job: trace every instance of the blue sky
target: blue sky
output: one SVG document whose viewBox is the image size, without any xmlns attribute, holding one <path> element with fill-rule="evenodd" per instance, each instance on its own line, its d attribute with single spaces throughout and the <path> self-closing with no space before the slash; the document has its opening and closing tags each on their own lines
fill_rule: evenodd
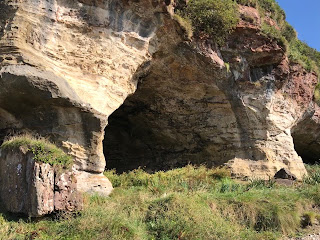
<svg viewBox="0 0 320 240">
<path fill-rule="evenodd" d="M 298 33 L 298 38 L 306 42 L 310 46 L 320 51 L 320 0 L 276 0 L 282 8 L 286 12 L 287 20 L 296 30 Z"/>
</svg>

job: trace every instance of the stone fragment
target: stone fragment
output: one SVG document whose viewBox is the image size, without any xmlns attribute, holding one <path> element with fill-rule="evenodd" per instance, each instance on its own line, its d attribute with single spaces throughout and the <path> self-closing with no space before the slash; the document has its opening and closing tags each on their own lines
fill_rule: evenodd
<svg viewBox="0 0 320 240">
<path fill-rule="evenodd" d="M 85 171 L 75 171 L 75 176 L 77 180 L 77 190 L 80 192 L 92 194 L 97 194 L 103 196 L 107 196 L 112 192 L 113 188 L 111 183 L 107 177 L 106 177 L 101 173 L 102 174 L 83 172 Z"/>
<path fill-rule="evenodd" d="M 77 182 L 75 177 L 73 173 L 71 172 L 56 172 L 55 178 L 54 195 L 54 205 L 55 211 L 66 211 L 71 212 L 79 210 L 81 210 L 83 206 L 82 207 L 83 202 L 83 198 L 81 193 L 77 191 Z"/>
<path fill-rule="evenodd" d="M 275 179 L 284 179 L 295 180 L 297 179 L 295 175 L 291 173 L 288 169 L 283 168 L 279 170 L 274 176 Z"/>
</svg>

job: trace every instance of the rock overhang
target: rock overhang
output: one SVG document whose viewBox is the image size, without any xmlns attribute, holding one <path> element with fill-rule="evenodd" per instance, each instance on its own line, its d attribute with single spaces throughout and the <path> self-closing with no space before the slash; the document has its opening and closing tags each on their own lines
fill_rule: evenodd
<svg viewBox="0 0 320 240">
<path fill-rule="evenodd" d="M 252 23 L 241 20 L 236 30 L 228 37 L 225 47 L 218 47 L 210 41 L 188 40 L 179 24 L 170 16 L 173 6 L 159 1 L 39 1 L 31 0 L 12 3 L 5 1 L 0 7 L 8 9 L 1 17 L 7 22 L 1 25 L 0 42 L 1 71 L 3 88 L 0 96 L 1 134 L 6 136 L 6 131 L 11 129 L 32 131 L 45 136 L 49 136 L 75 158 L 77 170 L 101 174 L 105 166 L 105 160 L 123 165 L 124 170 L 135 167 L 147 165 L 153 170 L 177 167 L 190 163 L 212 166 L 220 165 L 229 161 L 237 176 L 251 175 L 267 178 L 281 168 L 286 167 L 301 179 L 305 173 L 302 161 L 294 150 L 291 130 L 302 118 L 308 104 L 312 102 L 312 93 L 317 77 L 312 74 L 305 74 L 303 69 L 290 64 L 282 47 L 259 32 L 259 16 L 255 9 L 242 7 L 243 14 L 251 14 L 256 20 Z M 103 137 L 106 155 L 103 155 Z M 109 117 L 109 125 L 103 134 Z M 10 81 L 17 84 L 9 86 Z"/>
</svg>

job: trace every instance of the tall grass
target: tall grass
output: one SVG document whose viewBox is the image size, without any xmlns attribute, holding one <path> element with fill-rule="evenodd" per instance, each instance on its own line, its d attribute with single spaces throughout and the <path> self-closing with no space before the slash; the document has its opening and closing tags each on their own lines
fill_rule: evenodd
<svg viewBox="0 0 320 240">
<path fill-rule="evenodd" d="M 10 215 L 4 214 L 0 215 L 0 239 L 122 239 L 193 239 L 234 240 L 279 239 L 285 235 L 293 236 L 317 218 L 317 207 L 320 202 L 319 186 L 306 182 L 289 187 L 278 185 L 273 181 L 264 181 L 257 179 L 250 182 L 240 182 L 231 179 L 228 170 L 224 168 L 210 169 L 203 167 L 188 166 L 179 169 L 151 174 L 147 173 L 140 169 L 131 172 L 118 175 L 113 171 L 108 171 L 104 174 L 109 177 L 115 187 L 114 191 L 110 197 L 92 196 L 87 196 L 85 200 L 85 210 L 77 216 L 62 215 L 57 218 L 49 218 L 35 222 L 25 219 L 14 221 L 10 220 Z"/>
</svg>

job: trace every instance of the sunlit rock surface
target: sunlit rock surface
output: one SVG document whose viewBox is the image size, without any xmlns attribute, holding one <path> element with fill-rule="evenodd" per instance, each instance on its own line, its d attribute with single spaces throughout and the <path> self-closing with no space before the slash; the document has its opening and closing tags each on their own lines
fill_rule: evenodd
<svg viewBox="0 0 320 240">
<path fill-rule="evenodd" d="M 274 41 L 260 34 L 261 19 L 257 11 L 252 8 L 241 6 L 240 11 L 243 18 L 235 31 L 227 40 L 225 46 L 219 47 L 209 41 L 189 40 L 181 26 L 172 18 L 173 6 L 170 1 L 144 0 L 139 1 L 121 0 L 63 0 L 2 0 L 0 4 L 0 114 L 0 137 L 21 132 L 30 132 L 48 137 L 75 158 L 74 170 L 84 179 L 92 174 L 92 179 L 103 178 L 106 161 L 108 168 L 116 168 L 119 172 L 141 167 L 151 171 L 182 166 L 189 163 L 215 166 L 227 163 L 235 176 L 270 178 L 281 168 L 285 168 L 301 179 L 306 172 L 302 160 L 295 150 L 291 133 L 294 128 L 297 133 L 301 121 L 306 119 L 306 113 L 311 111 L 313 91 L 318 78 L 315 74 L 306 72 L 302 67 L 289 62 L 282 48 Z M 93 190 L 97 184 L 95 179 L 90 186 L 83 185 L 82 189 Z M 105 192 L 109 193 L 112 189 L 111 184 L 106 184 Z M 247 14 L 253 21 L 249 23 L 245 21 Z"/>
</svg>

